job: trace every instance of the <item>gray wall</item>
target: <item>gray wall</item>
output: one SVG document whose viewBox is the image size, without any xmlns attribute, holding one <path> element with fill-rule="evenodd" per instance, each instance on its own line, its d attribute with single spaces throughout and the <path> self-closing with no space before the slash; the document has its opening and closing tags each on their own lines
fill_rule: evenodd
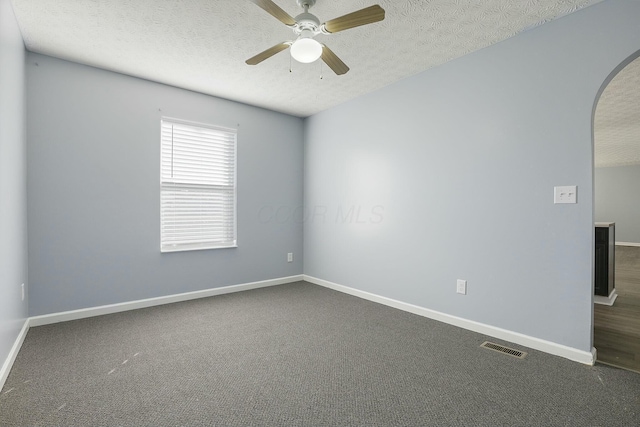
<svg viewBox="0 0 640 427">
<path fill-rule="evenodd" d="M 640 243 L 640 165 L 632 166 L 595 168 L 595 197 L 595 221 L 616 223 L 616 242 Z"/>
<path fill-rule="evenodd" d="M 305 207 L 309 217 L 305 223 L 304 260 L 305 274 L 383 296 L 586 351 L 591 351 L 592 322 L 593 156 L 591 125 L 594 103 L 605 80 L 615 68 L 640 48 L 640 1 L 606 1 L 503 42 L 399 82 L 373 93 L 308 118 L 305 129 Z M 578 205 L 553 205 L 553 186 L 578 185 Z M 456 279 L 468 279 L 468 295 L 456 295 Z"/>
<path fill-rule="evenodd" d="M 271 218 L 269 206 L 302 206 L 303 121 L 298 118 L 40 55 L 29 53 L 27 57 L 28 167 L 28 190 L 30 314 L 36 315 L 302 274 L 302 222 Z M 160 254 L 159 179 L 160 120 L 162 116 L 238 128 L 238 248 Z M 285 262 L 288 251 L 295 254 L 293 263 Z"/>
<path fill-rule="evenodd" d="M 9 0 L 0 0 L 0 219 L 0 366 L 2 366 L 24 323 L 27 313 L 27 299 L 21 301 L 21 283 L 27 284 L 26 159 L 25 115 L 24 46 Z"/>
</svg>

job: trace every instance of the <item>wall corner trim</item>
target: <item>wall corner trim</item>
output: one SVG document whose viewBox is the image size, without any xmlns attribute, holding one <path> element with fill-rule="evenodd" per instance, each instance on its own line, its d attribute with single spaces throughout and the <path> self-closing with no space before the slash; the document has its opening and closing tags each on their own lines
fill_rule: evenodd
<svg viewBox="0 0 640 427">
<path fill-rule="evenodd" d="M 303 275 L 297 275 L 286 277 L 227 286 L 196 291 L 158 297 L 100 306 L 62 312 L 30 317 L 30 326 L 33 327 L 103 315 L 167 304 L 185 301 L 219 295 L 244 291 L 254 289 L 279 285 L 303 280 Z"/>
<path fill-rule="evenodd" d="M 304 274 L 305 281 L 368 300 L 455 326 L 527 347 L 588 365 L 594 365 L 596 358 L 595 347 L 590 351 L 585 351 L 511 331 L 421 307 L 338 284 Z"/>
<path fill-rule="evenodd" d="M 24 322 L 23 326 L 16 339 L 9 353 L 0 370 L 0 392 L 1 392 L 8 377 L 14 362 L 21 348 L 30 327 L 30 320 L 28 317 Z"/>
<path fill-rule="evenodd" d="M 608 297 L 598 295 L 594 295 L 594 304 L 600 304 L 609 306 L 613 306 L 614 303 L 617 298 L 617 292 L 615 288 L 613 290 Z"/>
</svg>

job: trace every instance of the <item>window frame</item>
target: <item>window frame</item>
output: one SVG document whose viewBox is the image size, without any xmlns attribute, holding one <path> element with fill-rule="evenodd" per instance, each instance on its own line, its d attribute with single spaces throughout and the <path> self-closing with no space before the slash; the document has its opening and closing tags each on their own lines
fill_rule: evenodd
<svg viewBox="0 0 640 427">
<path fill-rule="evenodd" d="M 224 127 L 216 125 L 180 119 L 172 117 L 162 116 L 160 120 L 160 211 L 160 253 L 184 252 L 198 250 L 238 248 L 237 231 L 237 166 L 238 148 L 237 129 Z M 174 245 L 164 244 L 163 210 L 162 199 L 167 185 L 198 186 L 209 189 L 214 191 L 219 190 L 220 185 L 205 184 L 190 182 L 172 183 L 163 181 L 163 147 L 164 143 L 163 138 L 163 127 L 165 123 L 205 129 L 221 132 L 233 135 L 233 162 L 231 166 L 233 167 L 233 187 L 232 185 L 233 209 L 232 221 L 233 229 L 233 240 L 229 243 L 222 244 L 212 241 L 194 244 L 182 244 Z"/>
</svg>

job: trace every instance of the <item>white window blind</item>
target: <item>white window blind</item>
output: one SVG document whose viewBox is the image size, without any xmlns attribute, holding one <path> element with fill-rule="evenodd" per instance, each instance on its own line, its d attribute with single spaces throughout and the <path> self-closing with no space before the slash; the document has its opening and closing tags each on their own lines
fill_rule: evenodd
<svg viewBox="0 0 640 427">
<path fill-rule="evenodd" d="M 161 122 L 161 252 L 230 247 L 236 246 L 236 130 L 190 124 L 164 118 Z"/>
</svg>

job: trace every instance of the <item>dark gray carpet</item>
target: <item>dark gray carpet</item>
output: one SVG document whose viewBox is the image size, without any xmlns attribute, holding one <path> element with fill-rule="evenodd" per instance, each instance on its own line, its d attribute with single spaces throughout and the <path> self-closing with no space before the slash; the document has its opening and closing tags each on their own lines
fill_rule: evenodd
<svg viewBox="0 0 640 427">
<path fill-rule="evenodd" d="M 605 366 L 590 367 L 532 350 L 524 361 L 478 347 L 487 337 L 306 283 L 301 282 L 268 288 L 46 326 L 31 328 L 0 397 L 0 426 L 177 426 L 181 425 L 258 426 L 421 426 L 432 425 L 497 426 L 536 425 L 545 426 L 640 426 L 640 375 Z"/>
</svg>

